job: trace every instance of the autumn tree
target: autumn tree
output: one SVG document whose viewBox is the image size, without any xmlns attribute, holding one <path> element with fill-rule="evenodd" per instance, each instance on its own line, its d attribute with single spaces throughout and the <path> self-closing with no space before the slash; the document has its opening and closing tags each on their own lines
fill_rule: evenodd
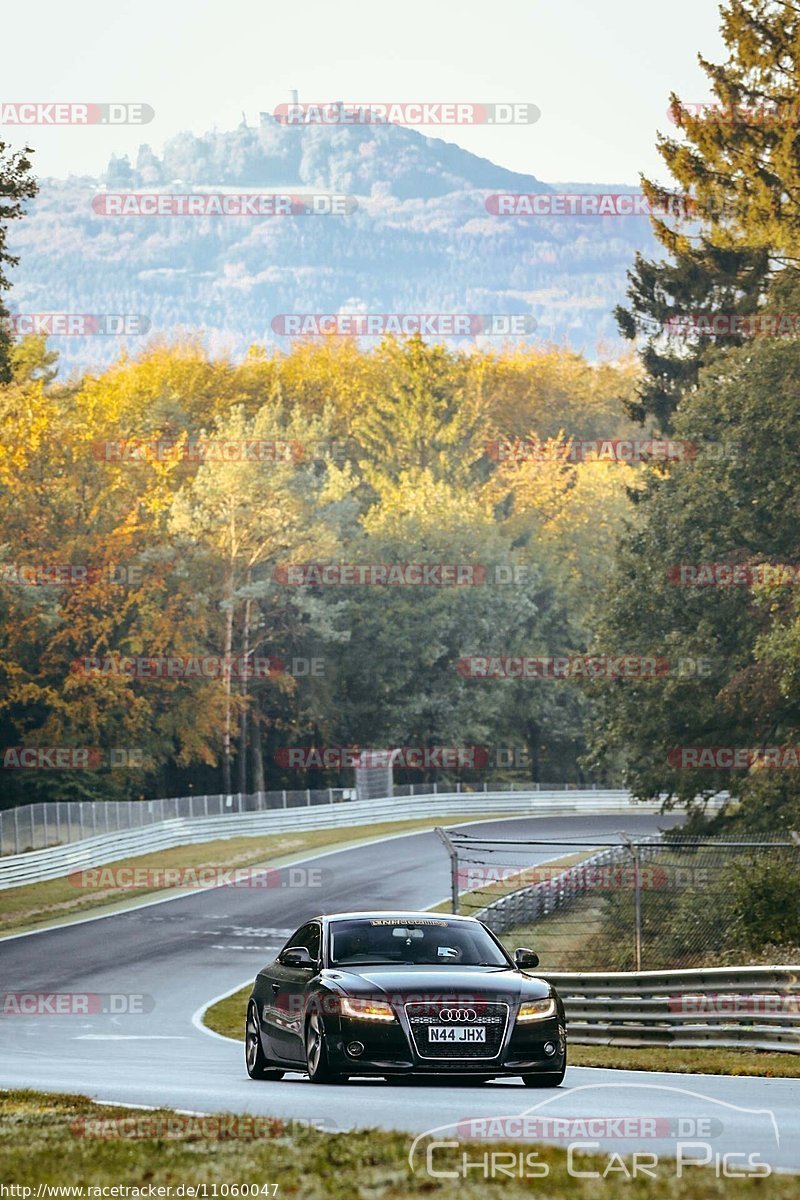
<svg viewBox="0 0 800 1200">
<path fill-rule="evenodd" d="M 8 383 L 11 377 L 10 351 L 13 338 L 7 326 L 8 310 L 5 305 L 3 293 L 7 292 L 11 285 L 6 272 L 8 268 L 17 265 L 19 259 L 8 251 L 9 223 L 24 216 L 25 202 L 36 195 L 38 187 L 32 174 L 31 149 L 26 147 L 19 151 L 13 151 L 7 143 L 0 141 L 0 383 Z"/>
</svg>

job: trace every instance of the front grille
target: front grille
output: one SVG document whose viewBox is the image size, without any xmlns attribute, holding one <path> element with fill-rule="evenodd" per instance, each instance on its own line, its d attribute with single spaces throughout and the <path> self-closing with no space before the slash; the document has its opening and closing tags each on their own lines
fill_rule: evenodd
<svg viewBox="0 0 800 1200">
<path fill-rule="evenodd" d="M 405 1004 L 405 1010 L 417 1053 L 425 1059 L 471 1060 L 497 1057 L 500 1052 L 508 1020 L 508 1005 L 504 1003 L 482 1003 L 476 1002 L 464 1007 L 476 1014 L 466 1020 L 441 1019 L 442 1010 L 452 1012 L 455 1006 L 432 1002 Z M 432 1025 L 460 1028 L 486 1028 L 486 1042 L 443 1042 L 431 1043 L 428 1039 L 427 1028 Z"/>
</svg>

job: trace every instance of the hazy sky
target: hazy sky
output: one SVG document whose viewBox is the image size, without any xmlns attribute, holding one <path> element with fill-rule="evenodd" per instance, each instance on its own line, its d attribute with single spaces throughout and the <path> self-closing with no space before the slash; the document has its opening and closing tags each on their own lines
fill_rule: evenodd
<svg viewBox="0 0 800 1200">
<path fill-rule="evenodd" d="M 665 110 L 671 88 L 688 102 L 708 99 L 706 80 L 695 59 L 699 50 L 712 60 L 722 58 L 716 0 L 605 0 L 406 0 L 402 5 L 381 0 L 295 0 L 287 5 L 261 0 L 42 0 L 8 7 L 3 14 L 3 61 L 0 101 L 136 101 L 152 104 L 157 116 L 147 127 L 0 128 L 0 138 L 18 145 L 25 136 L 37 150 L 36 168 L 42 176 L 100 172 L 112 152 L 134 154 L 143 140 L 157 149 L 177 131 L 235 127 L 244 109 L 250 123 L 298 90 L 301 100 L 394 101 L 529 101 L 541 108 L 541 120 L 532 126 L 424 128 L 423 132 L 455 142 L 502 165 L 553 181 L 637 183 L 638 171 L 663 176 L 654 147 L 655 131 L 671 129 Z"/>
</svg>

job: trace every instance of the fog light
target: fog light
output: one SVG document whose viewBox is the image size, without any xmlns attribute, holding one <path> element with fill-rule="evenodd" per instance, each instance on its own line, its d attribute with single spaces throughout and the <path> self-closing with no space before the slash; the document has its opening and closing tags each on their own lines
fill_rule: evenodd
<svg viewBox="0 0 800 1200">
<path fill-rule="evenodd" d="M 348 1043 L 346 1048 L 349 1055 L 353 1057 L 359 1057 L 364 1051 L 364 1044 L 358 1041 L 353 1041 Z"/>
<path fill-rule="evenodd" d="M 555 1054 L 557 1048 L 555 1043 L 549 1041 L 544 1044 L 543 1050 L 545 1054 L 549 1056 Z"/>
</svg>

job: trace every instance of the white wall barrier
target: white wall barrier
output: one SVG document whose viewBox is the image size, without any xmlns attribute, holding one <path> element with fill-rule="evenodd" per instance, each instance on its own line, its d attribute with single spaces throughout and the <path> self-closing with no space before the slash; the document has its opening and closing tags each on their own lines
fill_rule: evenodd
<svg viewBox="0 0 800 1200">
<path fill-rule="evenodd" d="M 178 846 L 242 836 L 258 837 L 276 833 L 353 826 L 417 819 L 478 815 L 549 815 L 582 813 L 658 812 L 660 805 L 635 802 L 624 790 L 556 791 L 501 792 L 443 793 L 250 812 L 234 812 L 214 817 L 178 817 L 135 828 L 87 838 L 80 841 L 0 858 L 0 889 L 64 877 L 75 871 Z"/>
</svg>

